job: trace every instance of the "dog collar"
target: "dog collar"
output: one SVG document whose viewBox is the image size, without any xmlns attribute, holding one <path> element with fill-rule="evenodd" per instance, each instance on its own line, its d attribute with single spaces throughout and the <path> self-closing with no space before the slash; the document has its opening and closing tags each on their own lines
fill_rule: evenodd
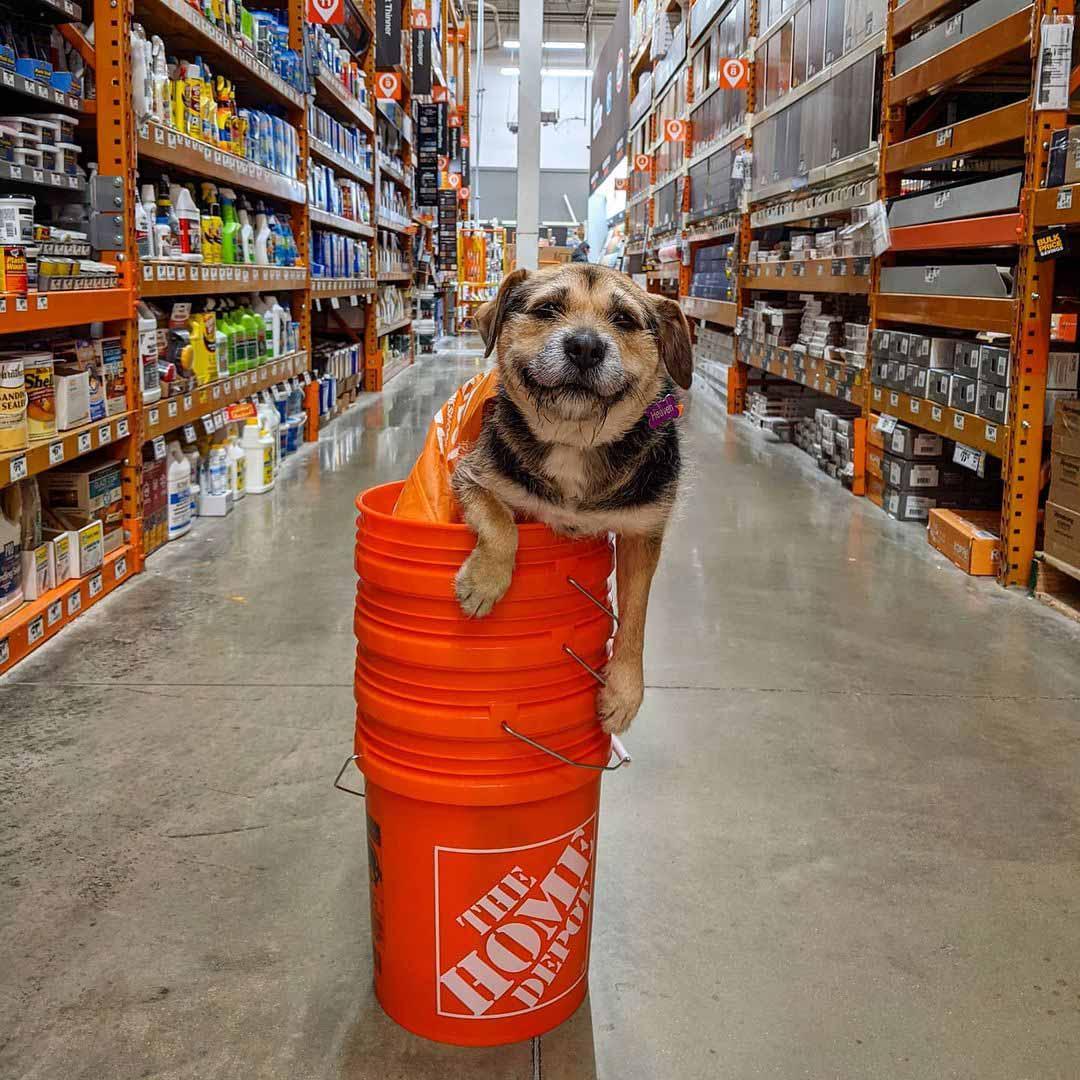
<svg viewBox="0 0 1080 1080">
<path fill-rule="evenodd" d="M 655 429 L 678 418 L 683 413 L 683 406 L 672 393 L 646 407 L 645 414 L 648 418 L 650 428 Z"/>
</svg>

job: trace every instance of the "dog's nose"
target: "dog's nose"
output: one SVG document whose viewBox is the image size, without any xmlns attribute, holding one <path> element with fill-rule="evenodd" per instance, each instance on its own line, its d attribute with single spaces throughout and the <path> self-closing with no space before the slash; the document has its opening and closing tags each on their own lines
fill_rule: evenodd
<svg viewBox="0 0 1080 1080">
<path fill-rule="evenodd" d="M 564 347 L 566 357 L 579 369 L 583 371 L 594 367 L 602 361 L 606 352 L 607 345 L 595 331 L 584 329 L 573 331 L 565 340 Z"/>
</svg>

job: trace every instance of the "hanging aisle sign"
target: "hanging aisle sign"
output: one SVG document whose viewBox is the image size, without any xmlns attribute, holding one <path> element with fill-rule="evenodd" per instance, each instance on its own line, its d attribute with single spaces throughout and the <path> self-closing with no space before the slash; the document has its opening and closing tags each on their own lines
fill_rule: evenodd
<svg viewBox="0 0 1080 1080">
<path fill-rule="evenodd" d="M 640 172 L 649 172 L 652 166 L 652 159 L 651 155 L 642 153 L 634 155 L 634 170 Z"/>
<path fill-rule="evenodd" d="M 376 20 L 375 36 L 376 46 L 376 68 L 388 68 L 402 64 L 402 0 L 376 0 L 375 8 Z"/>
<path fill-rule="evenodd" d="M 689 133 L 689 122 L 684 120 L 669 119 L 664 121 L 664 142 L 683 142 L 687 141 Z"/>
<path fill-rule="evenodd" d="M 748 61 L 742 59 L 733 58 L 729 59 L 720 59 L 719 64 L 720 83 L 723 88 L 732 90 L 749 88 L 750 65 Z"/>
<path fill-rule="evenodd" d="M 393 71 L 378 71 L 375 78 L 376 88 L 376 97 L 381 100 L 400 100 L 402 93 L 402 82 L 400 73 Z"/>
<path fill-rule="evenodd" d="M 307 21 L 312 24 L 333 25 L 342 25 L 345 19 L 344 0 L 307 0 Z"/>
<path fill-rule="evenodd" d="M 421 29 L 413 28 L 412 33 L 412 93 L 417 96 L 425 97 L 431 94 L 433 79 L 432 56 L 431 52 L 432 40 L 432 31 L 428 29 Z"/>
</svg>

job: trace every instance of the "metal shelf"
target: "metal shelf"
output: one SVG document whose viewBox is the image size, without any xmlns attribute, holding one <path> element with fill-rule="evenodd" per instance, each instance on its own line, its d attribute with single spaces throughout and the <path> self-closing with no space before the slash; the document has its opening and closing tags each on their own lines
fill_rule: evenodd
<svg viewBox="0 0 1080 1080">
<path fill-rule="evenodd" d="M 412 324 L 412 317 L 407 317 L 392 323 L 378 326 L 377 333 L 377 337 L 382 337 L 402 329 Z"/>
<path fill-rule="evenodd" d="M 127 437 L 130 432 L 132 414 L 125 412 L 58 433 L 50 440 L 31 443 L 28 448 L 0 455 L 0 489 L 21 479 L 39 474 Z"/>
<path fill-rule="evenodd" d="M 349 122 L 357 124 L 366 130 L 373 133 L 375 129 L 374 115 L 346 90 L 344 86 L 328 72 L 320 71 L 314 78 L 316 103 Z"/>
<path fill-rule="evenodd" d="M 33 168 L 31 166 L 0 162 L 0 182 L 18 183 L 21 187 L 29 184 L 66 193 L 72 191 L 81 192 L 85 190 L 85 181 L 76 175 Z"/>
<path fill-rule="evenodd" d="M 771 346 L 752 341 L 748 357 L 742 358 L 751 366 L 768 373 L 803 385 L 832 397 L 851 402 L 856 400 L 863 381 L 863 371 L 835 361 L 804 357 L 802 368 L 795 364 L 791 350 L 780 346 Z M 851 385 L 844 385 L 829 373 L 830 367 L 855 373 Z"/>
<path fill-rule="evenodd" d="M 410 233 L 414 227 L 411 222 L 398 222 L 385 217 L 381 212 L 377 217 L 377 221 L 379 229 L 384 229 L 404 234 Z"/>
<path fill-rule="evenodd" d="M 211 177 L 252 192 L 300 204 L 307 202 L 306 185 L 301 181 L 271 170 L 156 123 L 149 122 L 141 129 L 138 141 L 138 152 L 141 157 L 174 167 L 199 176 Z"/>
<path fill-rule="evenodd" d="M 965 249 L 1007 246 L 1017 246 L 1023 239 L 1023 217 L 1019 212 L 894 228 L 890 230 L 891 251 L 901 251 Z"/>
<path fill-rule="evenodd" d="M 84 103 L 83 99 L 62 92 L 44 84 L 25 77 L 15 72 L 5 70 L 0 73 L 0 90 L 15 93 L 33 99 L 35 103 L 58 107 L 80 115 L 84 110 Z"/>
<path fill-rule="evenodd" d="M 389 282 L 411 282 L 412 278 L 412 270 L 408 271 L 380 271 L 376 274 L 378 283 Z"/>
<path fill-rule="evenodd" d="M 874 385 L 870 389 L 870 406 L 873 411 L 887 414 L 905 422 L 960 442 L 997 458 L 1005 457 L 1007 427 L 961 411 L 923 399 L 915 398 L 901 392 Z"/>
<path fill-rule="evenodd" d="M 80 615 L 112 592 L 117 586 L 135 574 L 137 559 L 132 545 L 124 544 L 106 556 L 100 569 L 85 577 L 68 580 L 35 600 L 25 604 L 0 621 L 0 675 L 5 672 L 53 637 Z"/>
<path fill-rule="evenodd" d="M 1037 226 L 1080 226 L 1080 184 L 1060 187 L 1039 189 L 1033 193 L 1033 223 Z"/>
<path fill-rule="evenodd" d="M 140 295 L 144 297 L 159 297 L 197 295 L 215 295 L 269 290 L 290 291 L 305 290 L 308 286 L 307 267 L 240 266 L 173 262 L 148 262 L 143 264 Z"/>
<path fill-rule="evenodd" d="M 30 293 L 27 297 L 19 297 L 9 294 L 0 297 L 0 334 L 26 333 L 86 324 L 97 321 L 112 321 L 128 319 L 133 316 L 133 299 L 131 290 L 123 288 L 108 289 L 91 289 L 57 292 Z"/>
<path fill-rule="evenodd" d="M 146 441 L 171 432 L 250 396 L 308 368 L 307 352 L 299 351 L 265 363 L 244 373 L 203 385 L 186 395 L 178 395 L 143 408 L 143 436 Z"/>
<path fill-rule="evenodd" d="M 311 279 L 311 290 L 313 299 L 328 299 L 334 297 L 345 297 L 374 292 L 378 286 L 373 278 L 315 278 Z"/>
</svg>

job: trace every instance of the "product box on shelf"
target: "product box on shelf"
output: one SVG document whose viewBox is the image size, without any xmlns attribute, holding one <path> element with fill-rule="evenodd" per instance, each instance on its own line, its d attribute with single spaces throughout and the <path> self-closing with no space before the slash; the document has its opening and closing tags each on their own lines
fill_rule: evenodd
<svg viewBox="0 0 1080 1080">
<path fill-rule="evenodd" d="M 956 340 L 952 338 L 926 335 L 912 335 L 914 343 L 910 353 L 910 360 L 929 369 L 950 371 L 954 370 Z"/>
<path fill-rule="evenodd" d="M 41 474 L 38 479 L 43 501 L 51 509 L 57 512 L 74 511 L 93 516 L 122 499 L 120 462 L 108 461 L 64 469 L 54 469 Z"/>
<path fill-rule="evenodd" d="M 944 441 L 940 435 L 922 431 L 909 425 L 898 423 L 892 432 L 886 439 L 886 448 L 890 455 L 907 459 L 940 460 L 944 454 Z"/>
<path fill-rule="evenodd" d="M 998 424 L 1003 424 L 1007 421 L 1009 393 L 1009 388 L 992 383 L 978 380 L 975 411 L 978 416 Z"/>
<path fill-rule="evenodd" d="M 51 556 L 53 569 L 54 583 L 57 586 L 76 575 L 76 569 L 73 558 L 73 551 L 70 534 L 65 532 L 53 536 L 48 542 L 51 548 Z"/>
<path fill-rule="evenodd" d="M 974 413 L 976 409 L 978 390 L 978 383 L 977 379 L 954 373 L 951 379 L 949 406 L 954 409 L 967 412 Z"/>
<path fill-rule="evenodd" d="M 885 451 L 879 447 L 875 446 L 868 446 L 867 452 L 866 469 L 868 475 L 878 477 L 883 479 L 886 455 Z"/>
<path fill-rule="evenodd" d="M 930 495 L 899 491 L 886 485 L 884 493 L 884 502 L 883 507 L 889 516 L 900 521 L 926 521 L 930 512 L 936 505 L 936 499 Z"/>
<path fill-rule="evenodd" d="M 982 345 L 979 350 L 979 366 L 978 377 L 980 381 L 1006 387 L 1009 385 L 1010 365 L 1010 349 L 987 345 Z"/>
<path fill-rule="evenodd" d="M 1044 549 L 1046 553 L 1072 566 L 1080 568 L 1080 512 L 1049 501 L 1045 508 L 1044 531 Z"/>
<path fill-rule="evenodd" d="M 1060 453 L 1080 458 L 1080 401 L 1068 400 L 1058 403 L 1053 427 L 1051 448 L 1053 453 Z"/>
<path fill-rule="evenodd" d="M 37 599 L 47 591 L 55 587 L 55 568 L 53 556 L 53 547 L 51 541 L 45 541 L 37 547 L 29 550 L 24 549 L 22 553 L 22 579 L 24 600 L 29 601 Z"/>
<path fill-rule="evenodd" d="M 1080 458 L 1060 453 L 1053 453 L 1051 459 L 1051 473 L 1049 501 L 1073 511 L 1080 512 Z"/>
<path fill-rule="evenodd" d="M 884 480 L 879 476 L 871 474 L 867 476 L 866 485 L 866 493 L 871 502 L 881 508 L 884 508 L 884 497 L 885 489 Z"/>
<path fill-rule="evenodd" d="M 1076 391 L 1080 380 L 1080 353 L 1064 351 L 1050 351 L 1048 355 L 1047 378 L 1047 387 L 1051 389 L 1066 389 Z"/>
<path fill-rule="evenodd" d="M 978 378 L 980 363 L 980 347 L 977 342 L 961 340 L 955 343 L 953 371 L 958 374 L 973 379 Z"/>
<path fill-rule="evenodd" d="M 907 367 L 904 390 L 908 395 L 919 398 L 927 396 L 929 369 L 910 362 Z"/>
<path fill-rule="evenodd" d="M 884 451 L 886 436 L 877 426 L 880 419 L 879 415 L 871 413 L 867 425 L 867 445 Z"/>
<path fill-rule="evenodd" d="M 996 574 L 1001 555 L 1000 526 L 1000 514 L 996 511 L 935 509 L 930 510 L 928 522 L 928 542 L 966 573 L 976 576 L 991 576 Z"/>
<path fill-rule="evenodd" d="M 951 393 L 951 383 L 953 376 L 950 371 L 929 370 L 928 375 L 926 393 L 926 397 L 931 401 L 941 405 L 949 405 Z"/>
<path fill-rule="evenodd" d="M 68 530 L 54 530 L 44 529 L 42 534 L 55 541 L 65 538 L 70 547 L 71 577 L 85 577 L 97 570 L 102 566 L 106 551 L 104 526 L 100 520 L 94 520 L 79 528 Z"/>
</svg>

